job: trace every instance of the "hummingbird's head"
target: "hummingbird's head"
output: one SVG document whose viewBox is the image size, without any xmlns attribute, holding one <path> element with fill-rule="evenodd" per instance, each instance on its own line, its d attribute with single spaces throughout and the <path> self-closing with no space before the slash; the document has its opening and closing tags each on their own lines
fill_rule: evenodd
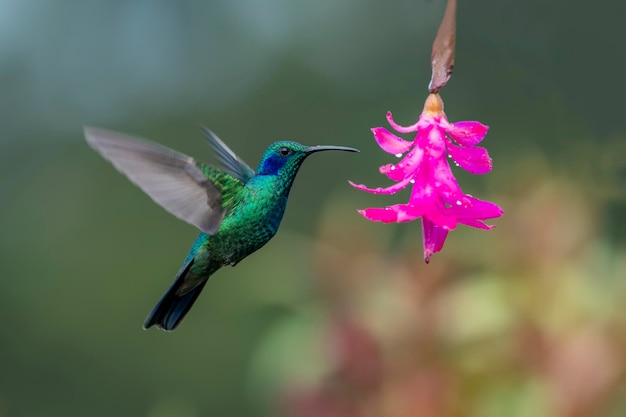
<svg viewBox="0 0 626 417">
<path fill-rule="evenodd" d="M 257 171 L 257 175 L 282 175 L 295 176 L 304 159 L 313 153 L 320 151 L 333 150 L 355 152 L 359 152 L 358 149 L 340 146 L 306 146 L 296 142 L 288 141 L 279 141 L 270 145 L 265 152 L 259 164 Z"/>
</svg>

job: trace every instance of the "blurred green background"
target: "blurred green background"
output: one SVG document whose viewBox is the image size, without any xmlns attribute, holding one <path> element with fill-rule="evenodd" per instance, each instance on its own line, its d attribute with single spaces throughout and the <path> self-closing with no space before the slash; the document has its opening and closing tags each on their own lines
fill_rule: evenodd
<svg viewBox="0 0 626 417">
<path fill-rule="evenodd" d="M 0 323 L 0 417 L 108 416 L 187 417 L 205 416 L 372 417 L 436 416 L 517 417 L 626 416 L 626 315 L 623 310 L 626 293 L 626 130 L 624 122 L 626 3 L 615 1 L 526 1 L 478 0 L 459 3 L 456 69 L 442 94 L 450 121 L 478 120 L 492 127 L 484 142 L 495 162 L 492 174 L 478 177 L 454 170 L 465 192 L 501 204 L 506 213 L 489 233 L 462 227 L 449 235 L 444 251 L 423 265 L 419 223 L 388 225 L 367 223 L 355 209 L 406 201 L 407 193 L 389 197 L 369 195 L 350 188 L 347 179 L 373 186 L 389 184 L 376 170 L 390 159 L 374 142 L 369 128 L 386 125 L 385 111 L 393 111 L 397 123 L 412 124 L 421 111 L 430 75 L 430 48 L 446 3 L 440 0 L 241 1 L 40 1 L 0 0 Z M 360 155 L 322 153 L 307 160 L 297 178 L 280 233 L 265 247 L 233 269 L 219 270 L 177 332 L 142 331 L 143 319 L 170 284 L 197 231 L 166 213 L 84 144 L 82 126 L 95 125 L 147 137 L 203 160 L 211 157 L 198 125 L 208 125 L 253 166 L 267 145 L 276 139 L 294 139 L 306 144 L 337 144 L 361 148 Z"/>
</svg>

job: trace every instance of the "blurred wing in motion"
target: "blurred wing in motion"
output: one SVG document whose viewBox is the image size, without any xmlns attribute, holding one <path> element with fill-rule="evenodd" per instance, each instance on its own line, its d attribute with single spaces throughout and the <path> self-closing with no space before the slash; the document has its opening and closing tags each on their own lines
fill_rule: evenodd
<svg viewBox="0 0 626 417">
<path fill-rule="evenodd" d="M 210 235 L 216 234 L 225 213 L 221 206 L 221 192 L 202 172 L 193 158 L 158 144 L 120 133 L 92 127 L 85 127 L 86 140 L 90 146 L 110 162 L 156 202 L 173 215 L 195 226 L 202 231 Z"/>
<path fill-rule="evenodd" d="M 207 128 L 202 127 L 212 149 L 218 158 L 222 166 L 227 173 L 245 183 L 254 176 L 255 172 L 224 143 L 217 135 Z"/>
</svg>

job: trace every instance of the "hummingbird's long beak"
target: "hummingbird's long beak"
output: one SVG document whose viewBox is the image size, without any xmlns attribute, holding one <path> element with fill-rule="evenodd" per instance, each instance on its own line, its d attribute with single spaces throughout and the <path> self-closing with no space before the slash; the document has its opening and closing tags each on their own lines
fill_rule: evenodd
<svg viewBox="0 0 626 417">
<path fill-rule="evenodd" d="M 320 145 L 316 146 L 311 146 L 307 148 L 305 152 L 309 154 L 320 151 L 334 150 L 341 151 L 356 152 L 360 152 L 358 149 L 354 148 L 341 146 L 323 145 Z"/>
</svg>

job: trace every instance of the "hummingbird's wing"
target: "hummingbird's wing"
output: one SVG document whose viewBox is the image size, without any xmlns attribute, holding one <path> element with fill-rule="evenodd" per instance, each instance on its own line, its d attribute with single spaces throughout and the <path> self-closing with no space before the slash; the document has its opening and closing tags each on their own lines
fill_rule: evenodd
<svg viewBox="0 0 626 417">
<path fill-rule="evenodd" d="M 207 128 L 203 126 L 203 130 L 207 138 L 212 149 L 215 153 L 226 172 L 244 183 L 254 176 L 255 172 L 224 143 L 217 135 Z"/>
<path fill-rule="evenodd" d="M 173 215 L 195 226 L 209 235 L 215 234 L 224 216 L 225 212 L 221 205 L 221 192 L 201 171 L 193 158 L 158 144 L 142 139 L 119 133 L 98 128 L 86 127 L 85 134 L 88 144 L 145 192 L 157 203 Z"/>
</svg>

